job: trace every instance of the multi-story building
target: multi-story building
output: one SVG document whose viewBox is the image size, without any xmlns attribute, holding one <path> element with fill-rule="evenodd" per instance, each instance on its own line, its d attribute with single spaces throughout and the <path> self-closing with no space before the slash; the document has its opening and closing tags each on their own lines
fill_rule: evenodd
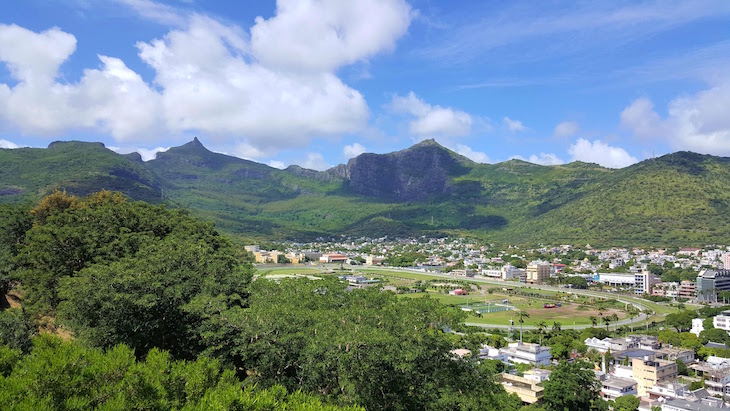
<svg viewBox="0 0 730 411">
<path fill-rule="evenodd" d="M 730 333 L 730 311 L 723 311 L 721 314 L 717 315 L 713 318 L 713 325 L 715 328 L 724 330 Z"/>
<path fill-rule="evenodd" d="M 679 295 L 679 290 L 680 284 L 677 282 L 661 282 L 653 285 L 651 292 L 651 295 L 656 296 L 661 296 L 673 298 L 677 298 Z"/>
<path fill-rule="evenodd" d="M 697 289 L 696 284 L 689 280 L 683 280 L 680 284 L 679 288 L 678 297 L 688 299 L 694 299 L 697 295 Z"/>
<path fill-rule="evenodd" d="M 696 284 L 697 296 L 697 300 L 701 302 L 717 302 L 717 292 L 721 291 L 730 290 L 730 269 L 714 270 L 705 269 L 700 272 L 697 278 Z"/>
<path fill-rule="evenodd" d="M 722 259 L 723 265 L 723 269 L 730 269 L 730 252 L 726 252 L 723 256 Z"/>
<path fill-rule="evenodd" d="M 602 381 L 602 387 L 601 394 L 605 400 L 616 400 L 616 398 L 626 395 L 637 395 L 637 382 L 632 379 L 609 376 L 609 377 Z"/>
<path fill-rule="evenodd" d="M 646 270 L 644 270 L 640 273 L 634 274 L 635 278 L 635 294 L 640 295 L 647 294 L 651 294 L 652 286 L 657 282 L 653 274 Z"/>
<path fill-rule="evenodd" d="M 515 363 L 530 364 L 535 366 L 550 365 L 552 357 L 550 353 L 551 348 L 539 344 L 529 343 L 515 342 L 500 350 L 501 354 L 506 355 L 508 362 Z"/>
<path fill-rule="evenodd" d="M 503 373 L 499 375 L 502 381 L 502 385 L 507 393 L 516 393 L 524 403 L 531 404 L 541 402 L 544 395 L 544 388 L 541 383 L 535 380 L 517 376 L 511 374 Z"/>
<path fill-rule="evenodd" d="M 527 266 L 526 273 L 526 282 L 532 284 L 542 284 L 546 282 L 550 277 L 551 273 L 551 266 L 548 262 L 534 261 Z"/>
<path fill-rule="evenodd" d="M 678 375 L 678 368 L 676 362 L 661 360 L 652 360 L 645 358 L 634 358 L 632 361 L 632 368 L 633 378 L 638 382 L 638 395 L 644 396 L 648 390 L 658 383 L 665 382 L 670 382 L 676 379 Z"/>
<path fill-rule="evenodd" d="M 703 325 L 704 319 L 700 318 L 697 318 L 692 320 L 692 327 L 690 331 L 688 331 L 692 333 L 699 337 L 700 333 L 705 330 Z"/>
<path fill-rule="evenodd" d="M 706 362 L 701 362 L 691 367 L 696 371 L 698 376 L 702 377 L 705 383 L 705 387 L 710 395 L 716 396 L 725 397 L 730 395 L 730 362 L 726 359 L 710 356 Z"/>
</svg>

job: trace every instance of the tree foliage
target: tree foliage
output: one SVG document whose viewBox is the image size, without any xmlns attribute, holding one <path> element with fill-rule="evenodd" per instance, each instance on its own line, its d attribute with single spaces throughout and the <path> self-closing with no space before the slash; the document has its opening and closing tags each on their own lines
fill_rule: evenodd
<svg viewBox="0 0 730 411">
<path fill-rule="evenodd" d="M 15 358 L 12 370 L 7 377 L 0 377 L 0 401 L 5 409 L 66 410 L 98 409 L 103 410 L 240 410 L 289 410 L 306 411 L 339 409 L 311 396 L 300 393 L 290 394 L 280 385 L 266 390 L 243 389 L 231 370 L 223 370 L 217 361 L 203 357 L 191 362 L 174 360 L 168 352 L 152 349 L 143 362 L 136 361 L 134 353 L 128 346 L 120 345 L 105 351 L 65 342 L 49 335 L 36 338 L 33 350 L 27 356 Z M 347 407 L 352 411 L 359 411 L 360 407 Z M 4 358 L 0 348 L 0 359 Z"/>
<path fill-rule="evenodd" d="M 552 372 L 549 380 L 544 382 L 544 398 L 546 409 L 552 411 L 595 410 L 605 408 L 605 402 L 599 396 L 601 387 L 588 363 L 582 362 L 569 363 L 562 361 Z"/>
</svg>

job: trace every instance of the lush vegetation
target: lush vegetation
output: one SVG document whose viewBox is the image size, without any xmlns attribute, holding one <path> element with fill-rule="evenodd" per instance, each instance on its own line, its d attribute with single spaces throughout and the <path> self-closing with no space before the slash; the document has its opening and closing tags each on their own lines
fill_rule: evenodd
<svg viewBox="0 0 730 411">
<path fill-rule="evenodd" d="M 118 155 L 96 143 L 56 143 L 47 149 L 0 150 L 0 202 L 35 200 L 59 187 L 80 196 L 103 188 L 121 191 L 133 198 L 189 208 L 198 216 L 243 239 L 310 238 L 325 235 L 413 236 L 423 234 L 467 233 L 509 243 L 557 243 L 625 245 L 698 245 L 730 242 L 730 196 L 726 181 L 730 181 L 729 159 L 683 152 L 645 161 L 617 171 L 583 163 L 544 167 L 517 160 L 491 165 L 453 159 L 459 170 L 443 169 L 444 180 L 427 195 L 401 200 L 398 193 L 383 192 L 385 186 L 372 188 L 379 194 L 368 195 L 352 187 L 342 168 L 322 173 L 295 167 L 279 170 L 257 163 L 210 152 L 197 140 L 159 155 L 157 159 L 144 163 L 138 157 Z M 443 151 L 440 159 L 457 156 L 432 142 L 428 147 L 416 147 L 393 154 L 406 165 L 418 161 L 419 150 Z M 376 182 L 385 178 L 376 167 L 381 156 L 359 160 L 358 167 L 369 167 Z M 661 274 L 666 282 L 686 278 L 683 271 L 667 268 Z M 412 176 L 404 165 L 387 181 L 404 177 L 423 180 L 422 176 Z"/>
<path fill-rule="evenodd" d="M 449 330 L 461 324 L 464 314 L 433 299 L 404 299 L 372 289 L 349 291 L 338 279 L 272 281 L 263 277 L 253 281 L 248 260 L 209 224 L 199 222 L 182 211 L 128 200 L 118 193 L 102 192 L 79 198 L 56 191 L 32 207 L 3 207 L 1 234 L 7 241 L 0 256 L 7 265 L 8 287 L 22 297 L 22 309 L 10 308 L 0 312 L 0 403 L 10 409 L 205 409 L 304 410 L 363 407 L 369 410 L 445 410 L 519 410 L 521 400 L 506 393 L 494 379 L 494 364 L 479 365 L 472 357 L 458 358 L 450 352 L 456 347 L 478 347 L 479 338 L 452 334 Z"/>
</svg>

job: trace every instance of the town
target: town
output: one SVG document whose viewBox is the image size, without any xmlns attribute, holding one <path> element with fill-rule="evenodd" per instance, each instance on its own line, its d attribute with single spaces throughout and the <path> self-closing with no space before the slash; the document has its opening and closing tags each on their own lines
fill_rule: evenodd
<svg viewBox="0 0 730 411">
<path fill-rule="evenodd" d="M 307 243 L 289 243 L 245 246 L 261 275 L 273 279 L 289 277 L 337 275 L 352 288 L 376 287 L 409 298 L 428 296 L 460 309 L 465 314 L 464 330 L 452 330 L 455 334 L 471 336 L 461 349 L 453 350 L 454 358 L 492 363 L 506 392 L 517 394 L 525 404 L 541 404 L 544 392 L 543 384 L 560 361 L 590 361 L 604 400 L 632 404 L 626 409 L 678 411 L 691 410 L 730 409 L 730 247 L 718 244 L 701 248 L 598 248 L 569 245 L 526 247 L 490 244 L 463 238 L 421 238 L 402 239 L 339 238 Z"/>
</svg>

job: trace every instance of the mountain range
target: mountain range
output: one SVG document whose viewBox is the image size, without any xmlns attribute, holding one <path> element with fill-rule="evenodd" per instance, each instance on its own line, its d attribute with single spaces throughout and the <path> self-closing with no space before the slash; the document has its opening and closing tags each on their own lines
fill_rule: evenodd
<svg viewBox="0 0 730 411">
<path fill-rule="evenodd" d="M 478 164 L 428 139 L 402 151 L 385 154 L 362 154 L 327 171 L 315 171 L 292 165 L 284 170 L 207 150 L 197 138 L 190 142 L 157 154 L 156 158 L 145 163 L 137 152 L 121 156 L 100 143 L 54 142 L 46 148 L 0 149 L 0 203 L 32 202 L 58 188 L 79 196 L 103 189 L 121 191 L 132 199 L 183 207 L 243 241 L 296 239 L 307 240 L 322 236 L 349 235 L 380 236 L 471 235 L 496 242 L 524 244 L 679 245 L 730 244 L 730 159 L 681 151 L 616 170 L 581 162 L 546 167 L 515 159 L 495 164 Z"/>
</svg>

